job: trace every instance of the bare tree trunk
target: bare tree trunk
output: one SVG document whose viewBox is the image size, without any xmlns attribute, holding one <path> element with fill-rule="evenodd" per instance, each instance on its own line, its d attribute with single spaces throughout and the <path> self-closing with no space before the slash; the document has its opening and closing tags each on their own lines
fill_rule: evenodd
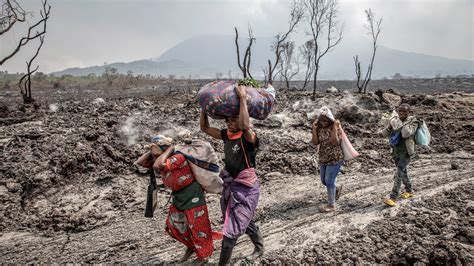
<svg viewBox="0 0 474 266">
<path fill-rule="evenodd" d="M 266 78 L 271 85 L 276 75 L 275 70 L 279 64 L 281 59 L 281 53 L 282 53 L 281 49 L 282 45 L 293 31 L 294 31 L 296 26 L 300 22 L 304 15 L 304 13 L 302 5 L 296 1 L 294 1 L 290 13 L 290 20 L 289 27 L 286 33 L 282 34 L 277 34 L 275 37 L 275 41 L 273 46 L 274 48 L 275 60 L 273 65 L 271 61 L 272 60 L 268 60 L 268 77 Z"/>
<path fill-rule="evenodd" d="M 312 98 L 313 102 L 316 98 L 316 94 L 317 82 L 318 68 L 316 68 L 314 72 L 313 79 L 313 91 L 311 100 Z"/>
<path fill-rule="evenodd" d="M 293 79 L 299 72 L 300 67 L 299 66 L 300 64 L 298 55 L 295 54 L 295 42 L 289 41 L 282 44 L 282 53 L 280 62 L 279 67 L 280 76 L 285 80 L 286 84 L 286 88 L 289 89 L 289 81 Z"/>
<path fill-rule="evenodd" d="M 265 86 L 269 84 L 268 83 L 267 77 L 268 79 L 267 69 L 264 67 L 262 67 L 263 74 L 264 78 L 264 82 Z"/>
<path fill-rule="evenodd" d="M 309 80 L 312 74 L 311 65 L 312 64 L 307 64 L 307 68 L 306 71 L 303 85 L 302 90 L 304 90 L 309 82 Z"/>
<path fill-rule="evenodd" d="M 20 93 L 22 94 L 23 102 L 27 104 L 35 102 L 32 96 L 31 86 L 32 82 L 31 79 L 31 75 L 37 71 L 39 67 L 38 65 L 33 71 L 31 68 L 33 62 L 38 55 L 43 45 L 47 27 L 47 20 L 49 19 L 50 9 L 52 7 L 47 4 L 47 0 L 42 1 L 43 8 L 40 12 L 42 19 L 31 27 L 29 27 L 27 37 L 23 37 L 14 51 L 6 57 L 0 62 L 0 65 L 13 56 L 19 51 L 22 46 L 26 45 L 29 41 L 34 39 L 39 38 L 40 42 L 33 57 L 27 62 L 27 73 L 19 79 L 18 85 L 20 89 Z M 41 32 L 36 31 L 35 35 L 31 37 L 31 33 L 41 23 L 43 27 Z M 11 6 L 11 1 L 6 2 Z M 5 32 L 3 30 L 2 34 Z"/>
<path fill-rule="evenodd" d="M 337 5 L 337 0 L 304 0 L 304 4 L 307 18 L 311 29 L 311 33 L 314 43 L 314 63 L 315 61 L 314 70 L 314 75 L 312 100 L 315 100 L 315 94 L 317 87 L 317 77 L 320 66 L 320 59 L 335 48 L 340 42 L 342 40 L 343 26 L 339 27 L 337 19 L 338 8 Z M 323 41 L 321 39 L 323 35 L 327 38 Z"/>
<path fill-rule="evenodd" d="M 266 78 L 267 82 L 266 84 L 269 85 L 267 84 L 272 84 L 273 81 L 271 77 L 273 76 L 273 73 L 272 64 L 270 60 L 268 60 L 268 77 Z"/>
<path fill-rule="evenodd" d="M 312 68 L 313 62 L 313 54 L 314 44 L 313 40 L 308 40 L 310 41 L 305 42 L 305 44 L 300 47 L 300 53 L 304 56 L 306 65 L 306 70 L 304 78 L 304 83 L 302 89 L 302 90 L 306 90 L 305 89 L 308 84 L 310 79 L 313 74 L 313 66 Z"/>
<path fill-rule="evenodd" d="M 244 79 L 246 77 L 247 73 L 246 68 L 245 70 L 245 65 L 243 66 L 241 65 L 240 58 L 240 51 L 238 41 L 238 31 L 236 27 L 235 28 L 235 40 L 236 50 L 238 66 L 241 71 L 242 71 Z"/>
<path fill-rule="evenodd" d="M 356 75 L 357 79 L 357 84 L 356 84 L 359 93 L 366 93 L 367 87 L 371 79 L 372 71 L 377 48 L 377 43 L 378 37 L 381 31 L 382 18 L 378 20 L 375 19 L 375 15 L 370 9 L 365 11 L 366 14 L 368 25 L 365 26 L 372 38 L 373 51 L 370 63 L 369 63 L 367 71 L 362 84 L 360 84 L 361 76 L 361 69 L 360 62 L 357 55 L 354 58 Z"/>
<path fill-rule="evenodd" d="M 39 67 L 38 65 L 32 72 L 31 67 L 32 61 L 34 60 L 36 56 L 35 56 L 28 62 L 27 63 L 27 73 L 23 76 L 22 77 L 19 82 L 18 85 L 20 88 L 20 92 L 21 92 L 24 104 L 28 104 L 34 102 L 31 91 L 31 75 L 35 72 L 36 72 Z M 42 42 L 37 51 L 39 52 L 40 47 L 41 49 L 42 44 Z"/>
<path fill-rule="evenodd" d="M 357 55 L 354 57 L 353 57 L 355 65 L 355 71 L 357 80 L 356 83 L 356 87 L 358 88 L 358 92 L 361 93 L 362 91 L 362 86 L 360 84 L 361 75 L 360 62 Z"/>
<path fill-rule="evenodd" d="M 238 41 L 238 31 L 236 27 L 235 28 L 235 41 L 238 65 L 243 75 L 243 78 L 246 78 L 248 75 L 251 79 L 252 77 L 250 73 L 251 52 L 251 47 L 255 39 L 252 32 L 251 28 L 249 26 L 249 43 L 245 51 L 245 53 L 242 63 L 240 60 L 240 51 Z"/>
</svg>

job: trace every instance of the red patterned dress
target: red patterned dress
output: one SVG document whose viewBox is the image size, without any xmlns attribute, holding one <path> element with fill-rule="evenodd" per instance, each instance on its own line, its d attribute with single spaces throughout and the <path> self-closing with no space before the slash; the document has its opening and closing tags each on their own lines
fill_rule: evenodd
<svg viewBox="0 0 474 266">
<path fill-rule="evenodd" d="M 184 244 L 190 249 L 194 250 L 198 258 L 203 259 L 211 256 L 213 252 L 213 245 L 212 234 L 205 197 L 202 187 L 194 178 L 187 161 L 183 155 L 179 154 L 175 154 L 167 159 L 166 164 L 162 171 L 162 180 L 165 186 L 169 187 L 172 191 L 172 200 L 166 222 L 166 230 L 169 235 Z"/>
</svg>

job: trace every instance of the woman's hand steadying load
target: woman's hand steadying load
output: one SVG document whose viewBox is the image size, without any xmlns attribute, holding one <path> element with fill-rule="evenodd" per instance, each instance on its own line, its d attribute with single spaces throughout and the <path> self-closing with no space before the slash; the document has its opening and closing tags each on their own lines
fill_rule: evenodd
<svg viewBox="0 0 474 266">
<path fill-rule="evenodd" d="M 312 129 L 313 131 L 317 131 L 318 127 L 319 120 L 317 119 L 316 118 L 312 124 Z"/>
<path fill-rule="evenodd" d="M 239 85 L 235 87 L 235 89 L 236 93 L 240 100 L 241 99 L 246 99 L 247 97 L 247 91 L 245 86 Z"/>
<path fill-rule="evenodd" d="M 149 145 L 150 149 L 150 152 L 153 158 L 153 160 L 155 160 L 159 157 L 162 152 L 159 146 L 153 143 Z"/>
</svg>

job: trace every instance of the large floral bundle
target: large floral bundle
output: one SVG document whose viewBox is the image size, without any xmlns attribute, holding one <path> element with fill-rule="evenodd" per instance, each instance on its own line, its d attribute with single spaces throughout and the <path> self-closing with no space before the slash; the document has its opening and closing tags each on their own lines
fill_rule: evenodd
<svg viewBox="0 0 474 266">
<path fill-rule="evenodd" d="M 197 96 L 201 107 L 207 114 L 209 116 L 215 119 L 222 119 L 226 117 L 231 117 L 238 116 L 240 104 L 239 103 L 239 98 L 234 90 L 237 85 L 234 81 L 216 81 L 205 85 L 199 91 Z M 260 120 L 265 119 L 272 111 L 276 104 L 275 95 L 275 89 L 270 85 L 261 89 L 249 86 L 246 86 L 247 90 L 247 103 L 250 117 Z"/>
</svg>

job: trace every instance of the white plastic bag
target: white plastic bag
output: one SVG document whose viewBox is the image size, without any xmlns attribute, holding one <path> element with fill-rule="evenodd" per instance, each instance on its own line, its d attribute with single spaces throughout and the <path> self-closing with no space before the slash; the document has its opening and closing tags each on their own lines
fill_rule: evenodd
<svg viewBox="0 0 474 266">
<path fill-rule="evenodd" d="M 431 138 L 431 136 L 428 128 L 425 122 L 423 120 L 419 125 L 416 131 L 415 136 L 415 141 L 417 145 L 426 146 L 428 146 L 430 142 Z"/>
<path fill-rule="evenodd" d="M 359 156 L 360 154 L 354 149 L 347 136 L 342 128 L 340 128 L 341 132 L 341 148 L 343 152 L 345 162 L 346 161 L 347 161 L 355 158 Z"/>
</svg>

